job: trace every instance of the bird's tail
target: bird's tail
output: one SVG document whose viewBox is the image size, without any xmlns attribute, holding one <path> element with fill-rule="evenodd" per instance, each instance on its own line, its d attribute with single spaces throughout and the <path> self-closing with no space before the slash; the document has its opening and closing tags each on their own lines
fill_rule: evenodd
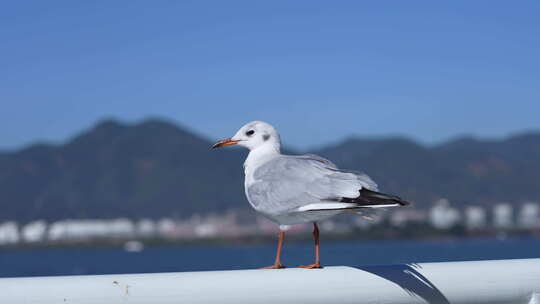
<svg viewBox="0 0 540 304">
<path fill-rule="evenodd" d="M 305 205 L 294 210 L 300 212 L 311 211 L 320 211 L 343 210 L 356 210 L 368 208 L 384 208 L 410 205 L 410 203 L 397 196 L 381 193 L 363 188 L 359 192 L 359 196 L 355 198 L 342 198 L 338 201 L 329 199 L 324 202 Z"/>
<path fill-rule="evenodd" d="M 399 197 L 394 195 L 386 194 L 375 191 L 369 190 L 364 188 L 360 190 L 360 195 L 356 198 L 342 198 L 340 202 L 349 203 L 353 203 L 357 205 L 356 209 L 357 208 L 381 208 L 385 207 L 406 206 L 411 204 L 404 200 Z"/>
</svg>

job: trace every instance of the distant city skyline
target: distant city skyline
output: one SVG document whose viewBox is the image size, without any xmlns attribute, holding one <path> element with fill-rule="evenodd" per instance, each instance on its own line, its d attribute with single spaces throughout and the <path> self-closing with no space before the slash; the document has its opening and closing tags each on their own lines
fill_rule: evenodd
<svg viewBox="0 0 540 304">
<path fill-rule="evenodd" d="M 433 144 L 467 134 L 482 138 L 500 138 L 523 131 L 540 130 L 540 77 L 539 2 L 456 1 L 441 3 L 426 1 L 380 3 L 308 1 L 288 2 L 152 2 L 142 1 L 110 2 L 106 1 L 74 2 L 65 0 L 52 2 L 32 1 L 5 3 L 0 11 L 0 151 L 17 150 L 35 142 L 62 142 L 108 117 L 131 123 L 150 117 L 161 117 L 179 124 L 211 139 L 230 136 L 243 124 L 252 120 L 266 120 L 277 127 L 286 146 L 303 150 L 337 142 L 351 136 L 365 137 L 403 135 L 426 144 Z"/>
</svg>

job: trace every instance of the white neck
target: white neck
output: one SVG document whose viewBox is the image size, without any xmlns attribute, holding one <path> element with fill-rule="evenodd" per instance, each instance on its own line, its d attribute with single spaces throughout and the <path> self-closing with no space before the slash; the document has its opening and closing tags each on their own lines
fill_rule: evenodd
<svg viewBox="0 0 540 304">
<path fill-rule="evenodd" d="M 279 143 L 272 142 L 268 142 L 253 149 L 251 149 L 244 163 L 244 167 L 246 176 L 250 174 L 257 168 L 264 163 L 274 157 L 280 155 L 280 147 Z"/>
</svg>

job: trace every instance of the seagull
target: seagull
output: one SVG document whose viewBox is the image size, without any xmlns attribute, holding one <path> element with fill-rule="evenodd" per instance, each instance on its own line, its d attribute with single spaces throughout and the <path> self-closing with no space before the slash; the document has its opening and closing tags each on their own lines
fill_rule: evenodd
<svg viewBox="0 0 540 304">
<path fill-rule="evenodd" d="M 277 251 L 274 264 L 263 268 L 272 269 L 286 268 L 281 262 L 281 254 L 286 231 L 294 224 L 313 223 L 313 236 L 315 244 L 315 263 L 308 265 L 300 265 L 301 268 L 314 269 L 321 268 L 320 255 L 319 230 L 317 222 L 346 211 L 368 208 L 378 208 L 404 206 L 410 204 L 396 196 L 378 192 L 378 185 L 367 175 L 356 171 L 338 169 L 331 161 L 313 154 L 297 155 L 283 155 L 280 150 L 281 146 L 280 136 L 274 127 L 268 123 L 260 121 L 252 121 L 241 127 L 233 137 L 221 140 L 211 147 L 215 148 L 238 145 L 249 149 L 249 153 L 244 163 L 245 179 L 245 193 L 250 204 L 256 211 L 279 225 L 279 233 Z"/>
</svg>

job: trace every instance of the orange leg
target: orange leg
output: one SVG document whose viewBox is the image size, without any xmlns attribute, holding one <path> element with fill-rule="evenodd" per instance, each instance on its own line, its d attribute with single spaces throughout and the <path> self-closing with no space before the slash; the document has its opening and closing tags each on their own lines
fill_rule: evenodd
<svg viewBox="0 0 540 304">
<path fill-rule="evenodd" d="M 274 264 L 270 266 L 264 267 L 262 268 L 265 269 L 278 269 L 285 268 L 285 267 L 281 262 L 280 260 L 281 258 L 282 249 L 285 236 L 285 232 L 280 230 L 278 240 L 278 244 L 276 256 Z"/>
<path fill-rule="evenodd" d="M 320 248 L 319 231 L 318 227 L 316 223 L 314 223 L 313 236 L 315 244 L 315 262 L 314 264 L 306 265 L 302 265 L 298 266 L 301 268 L 312 269 L 317 269 L 322 268 L 322 267 L 320 263 Z"/>
</svg>

